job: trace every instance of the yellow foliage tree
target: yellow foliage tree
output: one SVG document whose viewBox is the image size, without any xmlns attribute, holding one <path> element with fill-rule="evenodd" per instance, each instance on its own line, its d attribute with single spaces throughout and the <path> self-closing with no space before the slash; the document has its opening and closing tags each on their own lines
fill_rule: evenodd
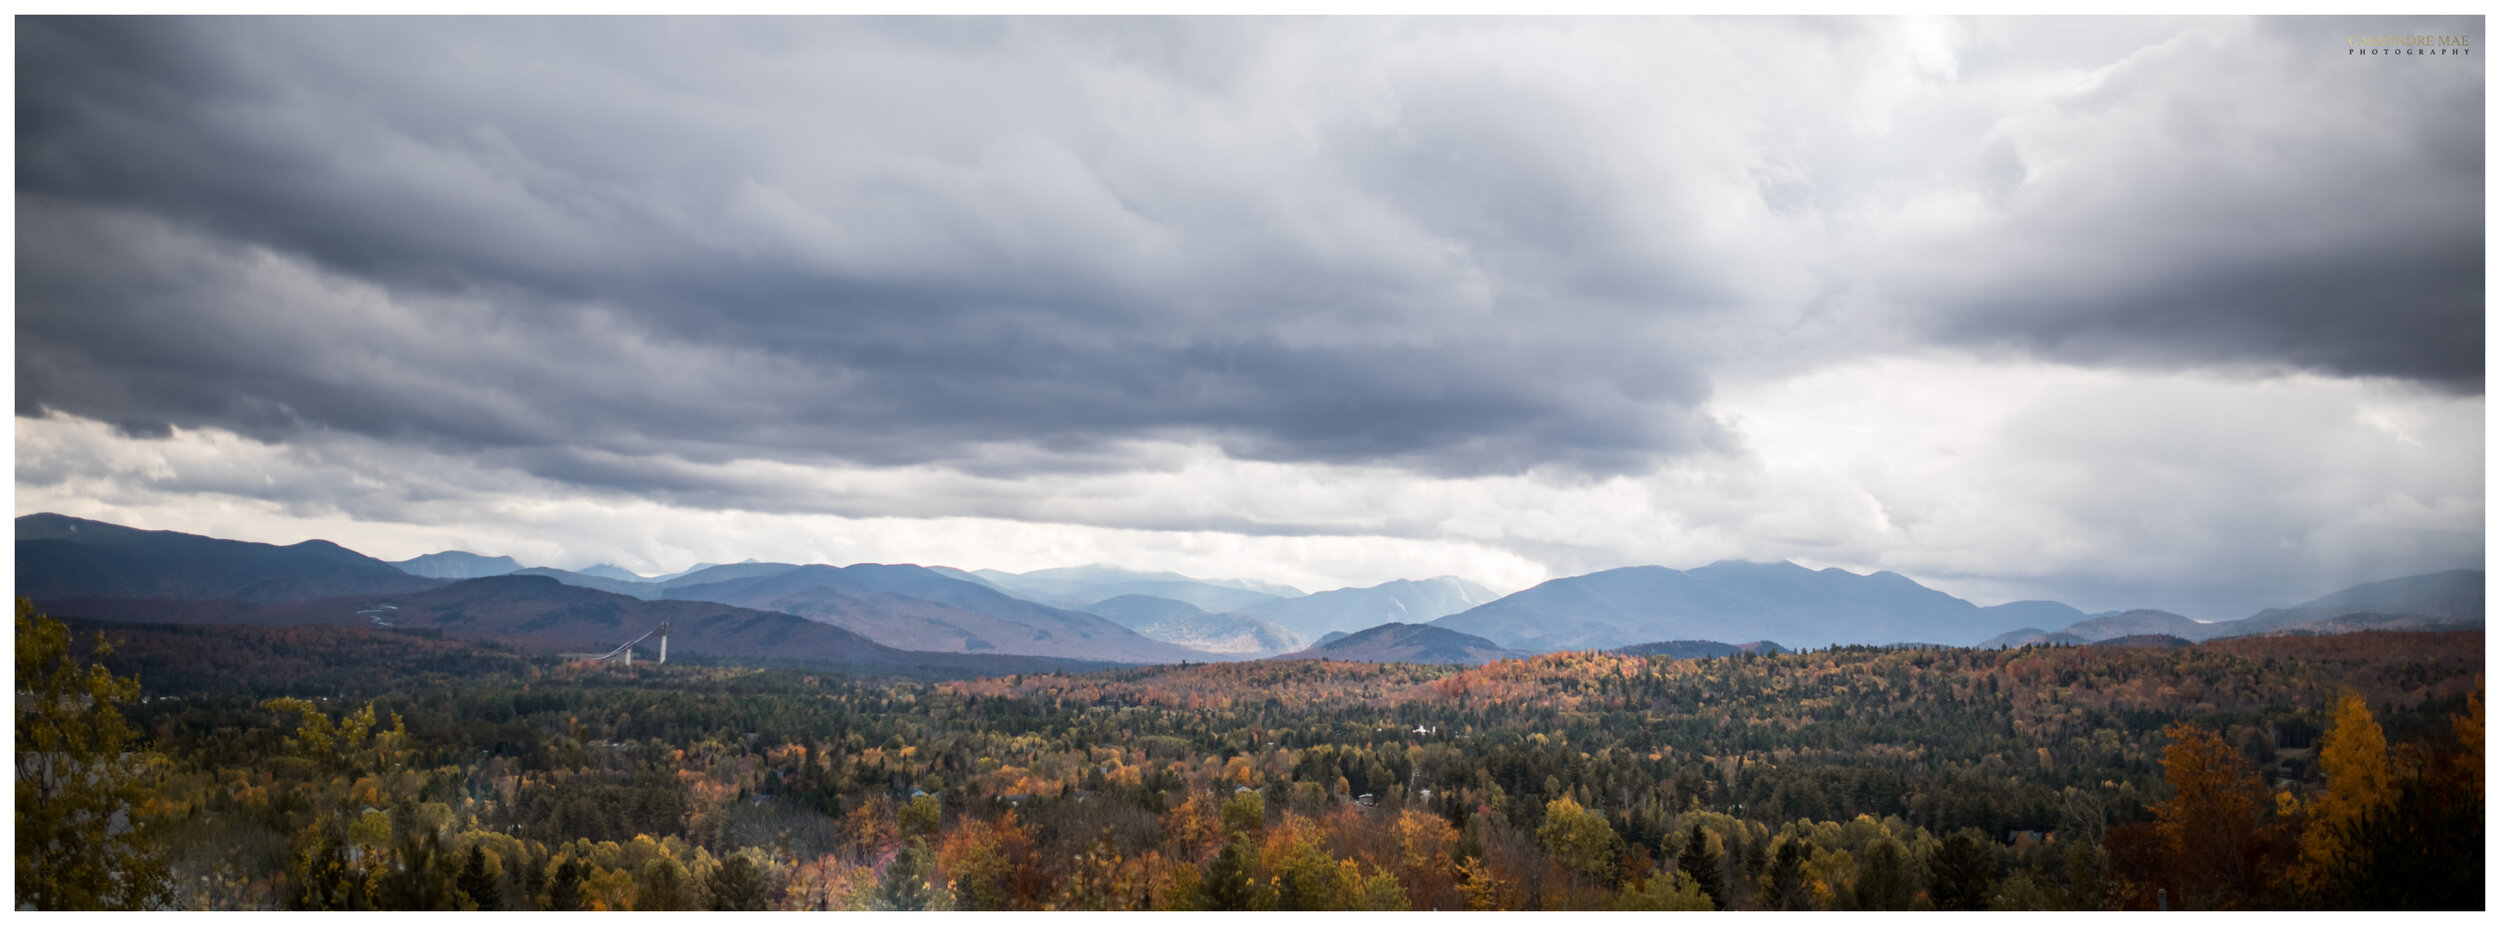
<svg viewBox="0 0 2500 926">
<path fill-rule="evenodd" d="M 2359 694 L 2346 693 L 2334 709 L 2332 725 L 2320 740 L 2319 761 L 2327 780 L 2327 791 L 2308 805 L 2308 821 L 2300 837 L 2301 861 L 2296 876 L 2303 887 L 2315 888 L 2329 881 L 2338 870 L 2350 864 L 2351 847 L 2344 844 L 2350 827 L 2366 815 L 2389 806 L 2396 797 L 2384 734 Z"/>
<path fill-rule="evenodd" d="M 145 798 L 135 776 L 147 759 L 115 706 L 138 698 L 138 680 L 114 676 L 98 662 L 112 651 L 100 634 L 87 661 L 72 657 L 67 626 L 36 612 L 28 599 L 18 598 L 16 621 L 16 888 L 18 904 L 40 910 L 142 909 L 160 904 L 167 895 L 156 851 L 135 827 L 130 814 Z"/>
</svg>

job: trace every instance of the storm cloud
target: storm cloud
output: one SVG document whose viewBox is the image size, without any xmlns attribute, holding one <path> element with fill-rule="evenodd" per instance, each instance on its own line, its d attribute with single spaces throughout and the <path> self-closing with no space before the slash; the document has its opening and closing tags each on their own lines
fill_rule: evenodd
<svg viewBox="0 0 2500 926">
<path fill-rule="evenodd" d="M 2221 376 L 2263 403 L 2310 395 L 2265 384 L 2354 382 L 2327 404 L 2457 419 L 2483 392 L 2483 61 L 2346 55 L 2348 34 L 2477 34 L 2481 19 L 295 19 L 27 18 L 18 20 L 16 405 L 21 489 L 68 495 L 88 464 L 139 480 L 152 441 L 200 472 L 144 484 L 388 522 L 488 516 L 500 494 L 835 518 L 975 518 L 1111 530 L 1476 544 L 1511 578 L 1680 557 L 1811 556 L 2007 588 L 2191 587 L 2149 561 L 2250 529 L 2276 538 L 2357 498 L 2330 492 L 2256 526 L 2228 511 L 2123 555 L 2123 529 L 2075 512 L 2085 493 L 1970 469 L 1998 495 L 1937 501 L 1891 464 L 1836 482 L 1792 473 L 1800 442 L 1760 415 L 1778 383 L 1914 357 L 1925 371 L 2030 366 L 2139 377 L 2202 395 Z M 2106 424 L 2126 439 L 2085 448 L 2009 410 L 1987 458 L 2029 473 L 2050 453 L 2104 454 L 2089 476 L 2165 456 L 2165 437 L 2213 430 L 2185 413 Z M 2395 490 L 2448 517 L 2409 549 L 2441 564 L 2481 549 L 2443 500 L 2480 492 L 2478 451 L 2448 443 Z M 2092 542 L 1994 537 L 1964 519 L 2018 498 Z M 1868 409 L 1863 420 L 1914 430 L 1921 408 Z M 2127 502 L 2184 510 L 2185 482 Z M 2246 486 L 2315 486 L 2321 473 L 2279 473 Z M 2174 401 L 2107 386 L 2107 402 Z M 2059 565 L 2016 568 L 1971 550 Z M 2286 574 L 2252 567 L 2242 589 Z"/>
</svg>

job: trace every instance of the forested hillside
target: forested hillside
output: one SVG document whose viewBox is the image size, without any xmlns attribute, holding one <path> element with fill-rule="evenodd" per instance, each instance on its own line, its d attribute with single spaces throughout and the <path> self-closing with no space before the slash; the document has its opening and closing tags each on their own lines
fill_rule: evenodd
<svg viewBox="0 0 2500 926">
<path fill-rule="evenodd" d="M 1861 648 L 1693 659 L 1573 651 L 1468 668 L 1292 660 L 920 683 L 723 666 L 596 667 L 380 629 L 219 627 L 214 648 L 183 642 L 202 629 L 114 626 L 104 666 L 140 681 L 119 709 L 147 757 L 126 796 L 146 861 L 168 873 L 144 902 L 181 908 L 658 909 L 2152 909 L 2481 905 L 2482 635 L 2387 633 L 2236 639 L 2183 648 L 2067 647 L 1999 651 Z M 20 851 L 20 901 L 29 900 L 28 853 Z"/>
</svg>

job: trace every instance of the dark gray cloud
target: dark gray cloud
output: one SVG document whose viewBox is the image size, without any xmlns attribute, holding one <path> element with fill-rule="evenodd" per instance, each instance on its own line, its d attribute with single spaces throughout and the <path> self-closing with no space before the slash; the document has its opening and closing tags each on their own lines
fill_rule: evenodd
<svg viewBox="0 0 2500 926">
<path fill-rule="evenodd" d="M 1709 285 L 1607 250 L 1609 193 L 1540 127 L 1426 98 L 1418 127 L 1453 126 L 1449 139 L 1374 128 L 1354 171 L 1397 180 L 1384 205 L 1306 145 L 1241 151 L 1227 135 L 1261 128 L 1224 85 L 1262 27 L 935 23 L 37 20 L 21 31 L 19 414 L 63 411 L 113 422 L 136 435 L 213 425 L 272 440 L 307 426 L 471 447 L 563 446 L 690 457 L 835 458 L 880 464 L 968 460 L 979 443 L 1026 443 L 1082 455 L 1127 438 L 1207 439 L 1247 459 L 1386 462 L 1441 473 L 1516 471 L 1539 464 L 1622 472 L 1719 438 L 1694 408 L 1708 393 L 1695 350 L 1576 324 L 1648 298 L 1643 310 L 1670 319 Z M 273 295 L 271 260 L 357 286 L 415 316 L 383 326 L 323 281 Z M 1099 112 L 1129 96 L 1224 114 L 1196 138 L 1156 116 Z M 1456 291 L 1490 275 L 1511 291 Z"/>
<path fill-rule="evenodd" d="M 981 475 L 1122 468 L 1131 441 L 1205 441 L 1242 460 L 1385 464 L 1429 474 L 1627 473 L 1736 441 L 1704 411 L 1718 370 L 1788 357 L 1800 317 L 1830 310 L 1897 340 L 2010 346 L 2078 363 L 2289 366 L 2481 387 L 2481 64 L 2344 62 L 2336 23 L 2214 26 L 2158 46 L 2100 34 L 2093 89 L 2009 111 L 1992 95 L 1852 79 L 1890 67 L 1889 23 L 1370 21 L 27 19 L 18 24 L 18 414 L 73 413 L 141 435 L 212 426 L 271 441 L 328 430 L 495 458 L 554 480 L 694 500 L 718 497 L 701 465 L 743 459 L 950 467 Z M 1965 83 L 2020 64 L 2047 33 L 1979 24 Z M 1964 192 L 1985 204 L 1968 222 L 1903 226 L 1899 202 Z M 1767 68 L 1769 47 L 1798 53 L 1792 77 Z"/>
<path fill-rule="evenodd" d="M 1872 277 L 1896 282 L 1909 317 L 1950 342 L 2010 345 L 2065 362 L 2163 367 L 2225 365 L 2411 379 L 2478 394 L 2484 385 L 2484 83 L 2481 57 L 2358 57 L 2346 54 L 2350 34 L 2480 35 L 2481 19 L 2298 18 L 2208 23 L 2110 63 L 2050 102 L 2013 115 L 1974 151 L 2013 172 L 2012 184 L 1972 183 L 1987 195 L 1988 221 L 1906 241 Z M 2049 38 L 2031 28 L 1984 36 L 1974 57 L 2013 57 Z"/>
</svg>

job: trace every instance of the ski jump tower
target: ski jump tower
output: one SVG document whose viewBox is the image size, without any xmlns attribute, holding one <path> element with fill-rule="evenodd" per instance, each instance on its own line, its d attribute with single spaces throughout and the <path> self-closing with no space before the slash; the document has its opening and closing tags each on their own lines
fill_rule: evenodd
<svg viewBox="0 0 2500 926">
<path fill-rule="evenodd" d="M 667 655 L 667 640 L 670 624 L 664 621 L 659 627 L 606 653 L 574 653 L 562 654 L 562 658 L 605 664 L 631 666 L 634 661 L 633 647 L 656 636 L 658 656 L 655 664 L 665 664 Z"/>
</svg>

